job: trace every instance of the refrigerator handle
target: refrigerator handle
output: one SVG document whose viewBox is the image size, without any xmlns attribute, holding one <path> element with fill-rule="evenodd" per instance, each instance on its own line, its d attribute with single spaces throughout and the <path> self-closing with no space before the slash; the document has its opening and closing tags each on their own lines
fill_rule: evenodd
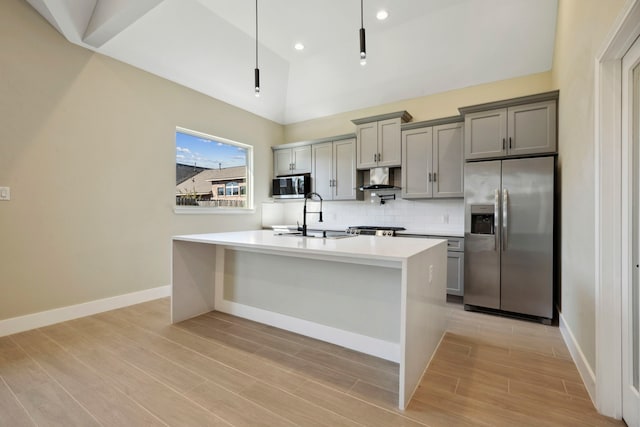
<svg viewBox="0 0 640 427">
<path fill-rule="evenodd" d="M 502 228 L 503 226 L 502 235 L 503 246 L 502 250 L 506 252 L 508 245 L 508 191 L 505 187 L 503 190 L 503 202 L 502 206 L 503 212 L 503 217 Z"/>
<path fill-rule="evenodd" d="M 496 228 L 499 223 L 499 209 L 500 197 L 499 193 L 500 193 L 499 189 L 495 189 L 494 194 L 494 233 L 495 237 L 494 242 L 494 250 L 499 250 L 499 236 L 500 234 Z"/>
</svg>

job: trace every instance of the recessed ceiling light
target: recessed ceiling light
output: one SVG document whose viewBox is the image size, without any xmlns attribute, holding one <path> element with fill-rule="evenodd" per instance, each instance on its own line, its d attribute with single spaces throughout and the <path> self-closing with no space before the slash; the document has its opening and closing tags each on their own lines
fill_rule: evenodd
<svg viewBox="0 0 640 427">
<path fill-rule="evenodd" d="M 388 15 L 389 15 L 387 11 L 385 10 L 379 10 L 376 15 L 376 18 L 381 21 L 387 19 Z"/>
<path fill-rule="evenodd" d="M 294 48 L 299 51 L 303 50 L 304 49 L 304 45 L 302 43 L 298 42 L 299 43 L 295 43 Z"/>
</svg>

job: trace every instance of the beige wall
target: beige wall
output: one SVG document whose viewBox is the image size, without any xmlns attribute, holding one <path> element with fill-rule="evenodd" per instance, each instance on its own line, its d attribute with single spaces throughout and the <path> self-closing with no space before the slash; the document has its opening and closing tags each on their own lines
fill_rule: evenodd
<svg viewBox="0 0 640 427">
<path fill-rule="evenodd" d="M 283 128 L 279 125 L 129 66 L 69 43 L 23 0 L 1 0 L 0 8 L 0 186 L 11 186 L 12 201 L 0 204 L 0 320 L 8 318 L 170 284 L 170 236 L 179 233 L 204 232 L 254 228 L 260 226 L 260 211 L 247 215 L 177 215 L 173 213 L 175 186 L 175 125 L 254 145 L 257 208 L 268 197 L 271 172 L 271 153 L 270 146 L 282 142 Z"/>
<path fill-rule="evenodd" d="M 560 0 L 552 76 L 553 87 L 560 90 L 559 113 L 559 161 L 562 205 L 561 222 L 561 310 L 567 324 L 573 333 L 594 373 L 595 371 L 595 247 L 594 234 L 595 230 L 594 129 L 594 62 L 616 17 L 624 4 L 624 0 Z"/>
<path fill-rule="evenodd" d="M 350 120 L 386 113 L 405 110 L 411 114 L 414 122 L 453 116 L 459 114 L 458 108 L 471 105 L 534 94 L 551 90 L 551 71 L 527 76 L 460 89 L 354 111 L 293 124 L 285 126 L 285 142 L 292 142 L 309 140 L 355 132 L 355 126 Z"/>
</svg>

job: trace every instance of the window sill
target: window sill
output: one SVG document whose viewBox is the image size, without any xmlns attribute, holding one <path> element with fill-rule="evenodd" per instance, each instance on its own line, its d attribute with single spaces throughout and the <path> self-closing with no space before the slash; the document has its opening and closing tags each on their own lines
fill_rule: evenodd
<svg viewBox="0 0 640 427">
<path fill-rule="evenodd" d="M 257 210 L 254 208 L 227 208 L 205 207 L 197 207 L 175 206 L 174 211 L 175 214 L 193 214 L 197 215 L 202 214 L 254 214 Z"/>
</svg>

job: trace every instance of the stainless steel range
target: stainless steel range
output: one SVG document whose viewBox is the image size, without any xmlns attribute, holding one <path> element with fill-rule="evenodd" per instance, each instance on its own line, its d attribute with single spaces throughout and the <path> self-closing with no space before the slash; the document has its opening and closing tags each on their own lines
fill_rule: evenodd
<svg viewBox="0 0 640 427">
<path fill-rule="evenodd" d="M 377 226 L 351 226 L 347 229 L 347 233 L 357 235 L 362 235 L 385 236 L 395 236 L 398 231 L 403 231 L 406 229 L 403 227 Z"/>
</svg>

